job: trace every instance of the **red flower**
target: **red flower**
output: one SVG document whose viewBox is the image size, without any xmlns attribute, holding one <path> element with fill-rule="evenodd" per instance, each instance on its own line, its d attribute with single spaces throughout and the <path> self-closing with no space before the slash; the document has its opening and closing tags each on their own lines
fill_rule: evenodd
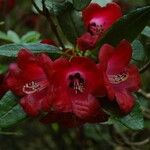
<svg viewBox="0 0 150 150">
<path fill-rule="evenodd" d="M 54 88 L 56 95 L 53 106 L 55 111 L 64 112 L 68 112 L 73 113 L 80 118 L 84 119 L 88 122 L 93 121 L 93 118 L 97 116 L 101 116 L 98 118 L 103 118 L 103 113 L 101 109 L 100 104 L 96 98 L 95 96 L 103 96 L 105 93 L 103 85 L 103 79 L 98 77 L 102 75 L 101 74 L 98 70 L 95 63 L 89 59 L 88 58 L 80 57 L 76 57 L 69 61 L 66 59 L 60 58 L 54 62 L 54 66 L 55 74 L 53 79 L 54 83 Z M 97 91 L 101 91 L 98 94 Z"/>
<path fill-rule="evenodd" d="M 93 3 L 88 6 L 88 7 L 84 9 L 82 13 L 83 17 L 83 20 L 88 31 L 80 37 L 77 39 L 77 43 L 80 49 L 81 50 L 85 50 L 94 48 L 94 47 L 96 43 L 112 25 L 115 22 L 122 16 L 122 13 L 120 7 L 115 3 L 110 3 L 108 4 L 104 7 L 102 7 L 95 3 Z"/>
<path fill-rule="evenodd" d="M 132 54 L 132 49 L 130 43 L 125 40 L 122 40 L 119 45 L 115 48 L 110 45 L 106 44 L 100 49 L 99 57 L 100 61 L 100 63 L 99 67 L 102 68 L 103 68 L 104 74 L 105 85 L 107 89 L 108 95 L 110 100 L 114 100 L 115 99 L 119 105 L 121 110 L 125 113 L 126 113 L 130 112 L 134 104 L 134 99 L 132 95 L 132 92 L 134 92 L 138 90 L 140 86 L 140 76 L 137 67 L 134 65 L 130 64 L 130 62 Z"/>
<path fill-rule="evenodd" d="M 30 52 L 26 50 L 23 49 L 19 52 L 18 56 L 17 63 L 11 64 L 9 68 L 9 72 L 7 78 L 7 83 L 9 88 L 17 95 L 22 97 L 20 103 L 24 109 L 30 116 L 34 116 L 38 115 L 41 111 L 48 111 L 51 103 L 51 96 L 49 91 L 51 90 L 50 81 L 51 63 L 52 63 L 50 59 L 45 55 L 35 56 Z M 49 78 L 49 82 L 48 79 L 47 75 L 44 70 L 45 69 L 46 71 L 48 66 Z"/>
</svg>

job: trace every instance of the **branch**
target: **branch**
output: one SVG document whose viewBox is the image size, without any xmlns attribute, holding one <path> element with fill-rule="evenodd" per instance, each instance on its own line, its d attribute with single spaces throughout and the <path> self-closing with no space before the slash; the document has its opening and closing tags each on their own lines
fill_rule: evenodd
<svg viewBox="0 0 150 150">
<path fill-rule="evenodd" d="M 147 99 L 150 99 L 150 93 L 147 93 L 141 89 L 137 92 L 139 93 Z"/>
<path fill-rule="evenodd" d="M 144 73 L 150 66 L 150 59 L 139 71 L 140 73 Z"/>
<path fill-rule="evenodd" d="M 148 138 L 142 141 L 136 142 L 129 141 L 129 139 L 123 134 L 119 134 L 122 139 L 124 140 L 125 144 L 127 144 L 129 146 L 139 146 L 144 145 L 150 142 L 150 139 Z"/>
<path fill-rule="evenodd" d="M 34 0 L 31 0 L 32 3 L 35 8 L 38 12 L 44 16 L 45 16 L 48 21 L 49 25 L 50 23 L 51 28 L 55 35 L 60 45 L 64 50 L 65 48 L 65 47 L 59 35 L 59 33 L 57 29 L 57 26 L 51 18 L 51 16 L 49 12 L 49 11 L 45 5 L 45 0 L 42 0 L 43 11 L 42 9 L 42 12 L 36 4 Z"/>
<path fill-rule="evenodd" d="M 34 7 L 38 12 L 39 13 L 43 15 L 44 15 L 43 10 L 42 12 L 36 4 L 34 0 L 31 0 L 32 4 Z"/>
<path fill-rule="evenodd" d="M 134 142 L 130 141 L 124 133 L 123 134 L 121 130 L 120 132 L 117 128 L 113 127 L 112 129 L 113 133 L 112 131 L 115 141 L 117 139 L 116 143 L 117 141 L 119 145 L 120 143 L 121 145 L 124 144 L 127 146 L 134 148 L 135 146 L 139 146 L 144 145 L 150 142 L 150 138 L 147 138 L 143 140 L 138 142 Z M 118 135 L 120 138 L 115 137 Z"/>
</svg>

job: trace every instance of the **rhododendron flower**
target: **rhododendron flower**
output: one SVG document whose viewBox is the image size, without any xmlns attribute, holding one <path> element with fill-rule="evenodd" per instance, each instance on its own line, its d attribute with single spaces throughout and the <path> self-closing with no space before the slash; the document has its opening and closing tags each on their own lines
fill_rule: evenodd
<svg viewBox="0 0 150 150">
<path fill-rule="evenodd" d="M 49 82 L 47 76 L 43 69 L 48 69 L 49 73 L 51 70 L 51 66 L 52 60 L 51 62 L 50 58 L 43 54 L 38 56 L 34 56 L 30 51 L 23 49 L 19 52 L 18 56 L 17 63 L 10 64 L 9 69 L 9 71 L 7 77 L 7 84 L 10 89 L 11 90 L 17 95 L 22 97 L 20 101 L 20 103 L 24 109 L 30 116 L 34 116 L 38 115 L 41 111 L 47 111 L 49 110 L 49 106 L 51 103 L 51 97 L 50 92 L 49 92 L 51 88 L 50 83 L 50 79 Z"/>
<path fill-rule="evenodd" d="M 131 64 L 130 63 L 131 58 L 132 54 L 132 50 L 131 46 L 129 42 L 125 40 L 122 40 L 119 45 L 115 48 L 108 44 L 103 45 L 100 51 L 99 55 L 100 63 L 99 67 L 102 68 L 103 68 L 104 79 L 105 81 L 105 85 L 107 89 L 109 99 L 112 100 L 116 100 L 119 105 L 120 109 L 125 113 L 129 113 L 134 105 L 134 97 L 132 96 L 132 92 L 136 92 L 139 89 L 140 85 L 140 76 L 138 70 L 138 69 L 135 65 Z"/>
<path fill-rule="evenodd" d="M 80 50 L 84 50 L 91 49 L 95 47 L 96 43 L 99 39 L 101 39 L 104 34 L 112 25 L 115 22 L 122 16 L 122 13 L 120 7 L 115 3 L 110 3 L 105 6 L 106 7 L 101 7 L 101 6 L 95 3 L 91 3 L 88 7 L 83 10 L 82 14 L 84 23 L 87 29 L 87 32 L 77 39 L 77 45 L 79 46 Z"/>
<path fill-rule="evenodd" d="M 96 64 L 91 60 L 87 58 L 81 57 L 76 57 L 70 60 L 70 61 L 64 58 L 61 58 L 57 59 L 54 63 L 54 68 L 55 74 L 53 78 L 54 84 L 54 89 L 56 93 L 56 95 L 53 106 L 54 110 L 62 112 L 71 112 L 73 113 L 80 118 L 90 120 L 99 115 L 99 116 L 103 116 L 103 112 L 101 110 L 100 104 L 96 98 L 95 96 L 103 96 L 105 93 L 105 89 L 103 86 L 103 81 L 101 72 L 97 69 Z M 100 117 L 98 118 L 102 118 L 104 117 Z M 101 78 L 98 77 L 101 76 Z"/>
</svg>

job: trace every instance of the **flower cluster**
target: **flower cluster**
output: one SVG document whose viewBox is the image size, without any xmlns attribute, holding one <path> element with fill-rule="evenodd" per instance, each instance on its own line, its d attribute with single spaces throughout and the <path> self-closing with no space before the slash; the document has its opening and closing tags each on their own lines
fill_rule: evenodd
<svg viewBox="0 0 150 150">
<path fill-rule="evenodd" d="M 21 97 L 20 102 L 21 105 L 27 114 L 32 117 L 42 116 L 42 122 L 47 123 L 57 122 L 68 127 L 75 127 L 85 123 L 99 123 L 107 120 L 108 116 L 103 112 L 103 108 L 101 101 L 103 97 L 107 97 L 106 102 L 113 101 L 117 103 L 118 107 L 122 113 L 129 113 L 132 109 L 134 105 L 134 98 L 131 94 L 140 88 L 140 78 L 138 70 L 136 66 L 130 63 L 132 55 L 132 48 L 129 42 L 123 39 L 115 48 L 109 44 L 105 44 L 100 48 L 98 58 L 100 58 L 96 62 L 90 58 L 83 56 L 74 55 L 70 58 L 62 56 L 54 60 L 53 60 L 45 54 L 36 55 L 32 54 L 29 50 L 23 49 L 18 53 L 17 61 L 9 66 L 9 70 L 6 77 L 6 80 L 8 88 L 17 95 Z M 97 4 L 92 4 L 83 10 L 83 18 L 87 31 L 87 32 L 77 39 L 77 44 L 80 50 L 88 50 L 94 48 L 97 41 L 101 39 L 103 35 L 114 22 L 122 16 L 121 11 L 119 6 L 114 3 L 110 3 L 105 7 L 101 7 Z M 57 45 L 51 40 L 43 40 L 42 43 Z"/>
</svg>

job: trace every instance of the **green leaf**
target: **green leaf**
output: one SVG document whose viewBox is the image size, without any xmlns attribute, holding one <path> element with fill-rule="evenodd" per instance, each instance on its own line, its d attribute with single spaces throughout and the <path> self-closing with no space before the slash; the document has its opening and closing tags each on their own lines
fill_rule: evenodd
<svg viewBox="0 0 150 150">
<path fill-rule="evenodd" d="M 8 68 L 9 67 L 5 64 L 0 64 L 0 74 L 5 73 L 6 73 L 6 72 Z"/>
<path fill-rule="evenodd" d="M 50 14 L 58 14 L 62 13 L 62 10 L 63 12 L 66 8 L 66 5 L 67 1 L 65 0 L 45 0 L 45 5 L 48 10 L 49 10 Z M 36 4 L 39 8 L 40 10 L 44 9 L 42 7 L 42 0 L 34 0 Z"/>
<path fill-rule="evenodd" d="M 19 51 L 19 50 L 23 48 L 28 49 L 34 53 L 46 53 L 50 55 L 52 57 L 57 57 L 61 55 L 62 53 L 59 49 L 59 48 L 54 46 L 45 44 L 37 43 L 35 44 L 8 44 L 0 46 L 0 56 L 13 57 L 17 57 L 17 55 Z"/>
<path fill-rule="evenodd" d="M 88 6 L 91 1 L 92 0 L 73 0 L 73 5 L 76 10 L 81 10 Z"/>
<path fill-rule="evenodd" d="M 142 34 L 148 37 L 150 37 L 150 27 L 148 26 L 146 26 L 142 32 Z"/>
<path fill-rule="evenodd" d="M 111 116 L 109 121 L 115 123 L 120 123 L 130 129 L 135 130 L 139 130 L 144 128 L 144 121 L 141 109 L 139 103 L 136 103 L 132 111 L 133 112 L 131 112 L 127 115 L 122 117 L 122 116 L 111 114 L 110 114 Z"/>
<path fill-rule="evenodd" d="M 27 32 L 25 35 L 24 34 L 21 38 L 22 43 L 33 43 L 38 42 L 38 41 L 40 37 L 40 33 L 39 33 L 35 31 L 29 31 L 31 32 Z"/>
<path fill-rule="evenodd" d="M 101 6 L 104 6 L 108 3 L 112 2 L 112 0 L 92 0 L 92 3 L 97 3 Z"/>
<path fill-rule="evenodd" d="M 26 114 L 23 110 L 21 106 L 18 104 L 17 103 L 18 97 L 14 96 L 12 92 L 8 91 L 2 98 L 0 102 L 0 128 L 6 128 L 11 126 L 21 121 L 26 118 Z"/>
<path fill-rule="evenodd" d="M 95 52 L 97 53 L 98 52 L 100 47 L 105 43 L 111 44 L 111 45 L 115 46 L 123 39 L 125 39 L 131 42 L 133 41 L 144 28 L 147 24 L 149 20 L 150 16 L 150 6 L 146 6 L 133 11 L 130 13 L 126 15 L 125 15 L 120 19 L 108 30 L 102 39 L 97 43 L 96 50 Z"/>
<path fill-rule="evenodd" d="M 77 37 L 78 37 L 83 34 L 85 30 L 84 31 L 84 26 L 83 22 L 81 18 L 81 14 L 78 11 L 74 10 L 73 6 L 69 3 L 68 2 L 68 6 L 67 9 L 63 12 L 63 16 L 62 14 L 58 15 L 58 21 L 62 30 L 64 34 L 68 40 L 69 41 L 74 44 L 75 44 Z"/>
<path fill-rule="evenodd" d="M 16 43 L 20 43 L 20 39 L 16 32 L 15 32 L 11 30 L 10 29 L 7 33 L 8 40 L 9 38 L 12 42 Z"/>
<path fill-rule="evenodd" d="M 7 35 L 7 34 L 1 31 L 0 32 L 0 40 L 4 40 L 6 41 L 13 42 L 11 40 Z"/>
<path fill-rule="evenodd" d="M 145 54 L 144 47 L 140 41 L 138 40 L 134 40 L 132 43 L 133 53 L 132 54 L 132 58 L 137 61 L 141 61 L 145 58 Z"/>
</svg>

